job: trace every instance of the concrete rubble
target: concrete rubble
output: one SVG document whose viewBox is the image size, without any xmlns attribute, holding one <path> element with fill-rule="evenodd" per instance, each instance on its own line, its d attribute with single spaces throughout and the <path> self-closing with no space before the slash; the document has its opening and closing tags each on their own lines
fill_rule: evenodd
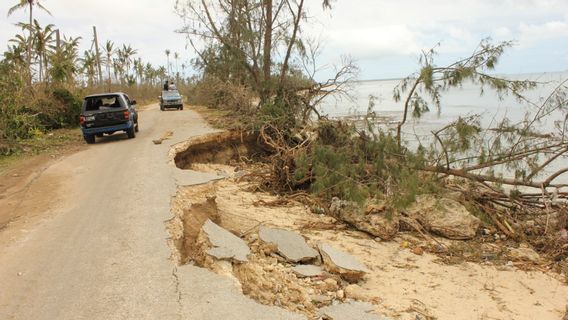
<svg viewBox="0 0 568 320">
<path fill-rule="evenodd" d="M 250 250 L 246 242 L 241 239 L 230 232 L 222 228 L 208 219 L 204 224 L 201 230 L 206 237 L 210 245 L 209 249 L 205 251 L 209 255 L 220 260 L 232 260 L 238 262 L 247 262 L 248 260 L 247 256 L 250 254 Z"/>
<path fill-rule="evenodd" d="M 342 252 L 327 244 L 320 244 L 319 247 L 323 261 L 324 269 L 329 272 L 339 274 L 341 277 L 350 282 L 357 282 L 370 270 L 365 266 L 352 256 Z"/>
<path fill-rule="evenodd" d="M 299 277 L 314 277 L 321 276 L 324 274 L 324 270 L 320 267 L 315 265 L 298 265 L 294 267 L 293 266 L 292 271 Z"/>
<path fill-rule="evenodd" d="M 262 242 L 273 245 L 278 253 L 287 260 L 294 263 L 310 261 L 318 257 L 318 252 L 312 248 L 308 246 L 304 238 L 300 235 L 294 232 L 288 230 L 263 227 L 260 227 L 259 232 L 259 237 Z"/>
</svg>

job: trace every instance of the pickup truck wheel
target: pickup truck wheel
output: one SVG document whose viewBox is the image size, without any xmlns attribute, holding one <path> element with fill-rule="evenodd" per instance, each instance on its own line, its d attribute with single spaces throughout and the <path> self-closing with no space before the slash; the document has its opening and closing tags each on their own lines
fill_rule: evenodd
<svg viewBox="0 0 568 320">
<path fill-rule="evenodd" d="M 183 104 L 179 109 L 179 110 L 183 110 Z"/>
<path fill-rule="evenodd" d="M 135 124 L 135 132 L 139 132 L 139 125 L 137 121 Z"/>
<path fill-rule="evenodd" d="M 134 125 L 128 129 L 127 130 L 126 132 L 129 139 L 135 138 L 135 127 Z"/>
<path fill-rule="evenodd" d="M 164 111 L 164 107 L 162 106 L 160 106 L 160 110 L 163 111 Z"/>
<path fill-rule="evenodd" d="M 87 144 L 94 144 L 95 142 L 95 136 L 93 135 L 84 135 L 84 138 Z"/>
</svg>

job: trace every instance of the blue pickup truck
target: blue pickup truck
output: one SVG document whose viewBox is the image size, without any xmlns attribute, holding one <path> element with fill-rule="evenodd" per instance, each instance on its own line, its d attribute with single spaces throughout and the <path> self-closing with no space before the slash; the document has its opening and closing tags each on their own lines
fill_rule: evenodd
<svg viewBox="0 0 568 320">
<path fill-rule="evenodd" d="M 121 130 L 127 133 L 128 138 L 134 138 L 139 129 L 138 122 L 138 114 L 135 108 L 136 100 L 130 100 L 126 94 L 121 92 L 111 93 L 96 94 L 85 96 L 80 116 L 80 123 L 85 141 L 89 144 L 95 143 L 95 137 L 101 137 L 104 135 L 110 135 Z"/>
</svg>

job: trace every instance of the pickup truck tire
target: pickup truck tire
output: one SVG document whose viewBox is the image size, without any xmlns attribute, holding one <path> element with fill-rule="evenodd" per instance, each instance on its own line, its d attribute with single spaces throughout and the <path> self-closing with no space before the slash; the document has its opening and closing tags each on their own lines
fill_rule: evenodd
<svg viewBox="0 0 568 320">
<path fill-rule="evenodd" d="M 93 135 L 84 135 L 84 138 L 87 144 L 94 144 L 95 142 L 95 136 Z"/>
<path fill-rule="evenodd" d="M 139 132 L 139 125 L 137 121 L 136 120 L 135 127 L 135 132 Z"/>
<path fill-rule="evenodd" d="M 177 109 L 179 110 L 183 110 L 183 104 L 182 106 Z"/>
<path fill-rule="evenodd" d="M 126 130 L 127 135 L 129 139 L 135 138 L 136 134 L 135 133 L 135 127 L 133 124 L 133 126 Z"/>
</svg>

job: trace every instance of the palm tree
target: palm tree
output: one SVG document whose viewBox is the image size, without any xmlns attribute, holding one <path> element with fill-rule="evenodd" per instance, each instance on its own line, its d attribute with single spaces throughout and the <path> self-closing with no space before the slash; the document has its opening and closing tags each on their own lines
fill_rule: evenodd
<svg viewBox="0 0 568 320">
<path fill-rule="evenodd" d="M 94 85 L 94 79 L 96 75 L 96 57 L 95 53 L 90 50 L 84 52 L 83 58 L 81 59 L 83 72 L 84 71 L 86 73 L 88 81 L 88 86 L 91 87 Z"/>
<path fill-rule="evenodd" d="M 171 52 L 168 48 L 167 50 L 166 48 L 165 53 L 167 57 L 167 72 L 169 76 L 170 71 L 170 67 L 169 56 Z"/>
<path fill-rule="evenodd" d="M 145 82 L 154 85 L 155 82 L 156 72 L 151 63 L 146 63 L 144 70 Z"/>
<path fill-rule="evenodd" d="M 34 47 L 39 59 L 39 82 L 42 82 L 42 75 L 45 71 L 45 80 L 47 81 L 48 66 L 48 62 L 47 55 L 50 49 L 50 45 L 53 41 L 54 29 L 54 24 L 49 24 L 43 28 L 39 25 L 38 21 L 34 19 L 34 23 L 33 27 L 34 31 L 34 37 L 33 39 Z"/>
<path fill-rule="evenodd" d="M 26 62 L 25 55 L 24 56 L 26 46 L 26 42 L 24 40 L 23 44 L 20 44 L 8 45 L 8 50 L 3 54 L 4 56 L 4 60 L 15 67 L 20 67 L 25 66 L 25 60 Z M 9 41 L 14 41 L 14 39 L 13 39 Z"/>
<path fill-rule="evenodd" d="M 166 78 L 167 80 L 167 72 L 165 67 L 161 66 L 157 69 L 157 74 L 156 74 L 160 79 L 160 83 L 166 82 L 165 81 Z"/>
<path fill-rule="evenodd" d="M 49 55 L 49 59 L 51 63 L 51 68 L 49 72 L 52 80 L 59 83 L 67 82 L 70 83 L 74 80 L 74 76 L 78 69 L 77 67 L 79 59 L 78 58 L 78 49 L 80 37 L 75 38 L 71 37 L 68 38 L 64 37 L 61 46 L 56 48 L 55 52 Z"/>
<path fill-rule="evenodd" d="M 130 65 L 132 62 L 132 58 L 136 53 L 137 55 L 137 50 L 132 48 L 129 44 L 128 46 L 123 44 L 122 53 L 125 65 L 126 65 L 126 75 L 129 76 L 130 66 Z"/>
<path fill-rule="evenodd" d="M 144 63 L 143 63 L 141 58 L 138 58 L 133 60 L 135 75 L 139 84 L 142 84 L 144 73 Z"/>
<path fill-rule="evenodd" d="M 113 41 L 107 40 L 104 47 L 105 52 L 106 56 L 105 63 L 107 71 L 108 77 L 107 82 L 108 80 L 108 88 L 110 92 L 111 78 L 111 73 L 112 57 L 115 52 L 114 45 Z"/>
<path fill-rule="evenodd" d="M 51 15 L 50 11 L 41 5 L 38 0 L 19 0 L 19 3 L 15 5 L 8 10 L 7 16 L 9 16 L 15 12 L 15 11 L 29 7 L 29 25 L 32 26 L 33 20 L 33 8 L 35 4 L 41 9 Z M 29 69 L 30 75 L 28 81 L 29 86 L 31 87 L 31 63 L 32 35 L 32 31 L 31 27 L 29 31 L 29 36 L 27 46 L 27 64 Z"/>
<path fill-rule="evenodd" d="M 174 55 L 174 57 L 176 65 L 176 82 L 180 81 L 179 80 L 179 76 L 178 61 L 180 56 L 178 52 L 175 52 Z"/>
</svg>

